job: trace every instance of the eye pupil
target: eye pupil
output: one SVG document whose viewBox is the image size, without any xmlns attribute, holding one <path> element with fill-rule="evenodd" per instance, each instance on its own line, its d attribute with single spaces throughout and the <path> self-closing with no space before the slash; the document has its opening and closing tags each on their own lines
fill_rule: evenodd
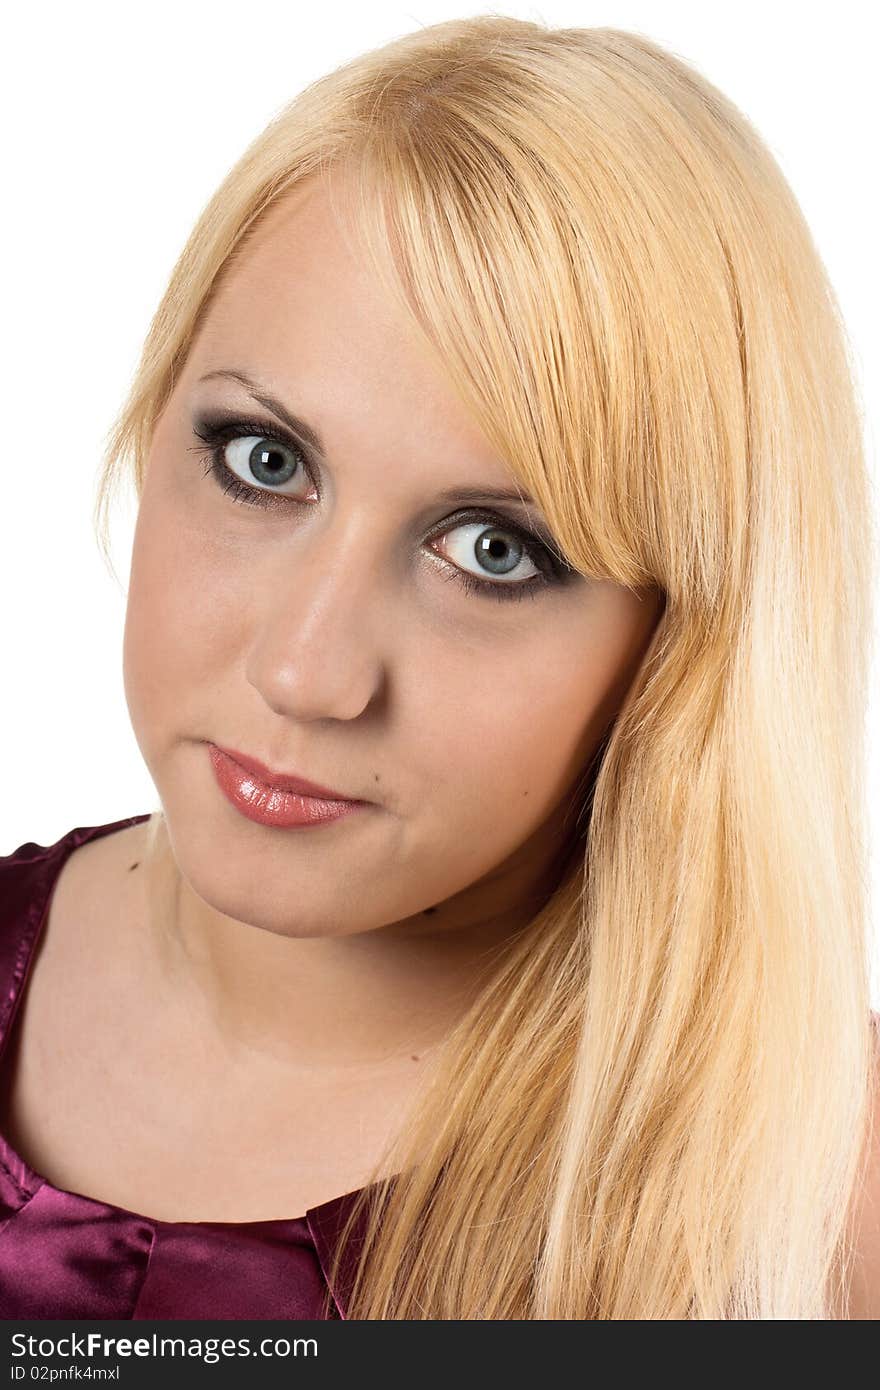
<svg viewBox="0 0 880 1390">
<path fill-rule="evenodd" d="M 285 482 L 295 473 L 298 462 L 295 458 L 286 457 L 284 450 L 275 445 L 268 445 L 266 441 L 261 441 L 251 451 L 248 462 L 252 474 L 258 481 L 276 484 L 280 481 Z"/>
<path fill-rule="evenodd" d="M 497 528 L 487 528 L 478 538 L 474 547 L 476 556 L 481 562 L 487 562 L 491 572 L 505 574 L 516 567 L 522 558 L 523 546 L 515 537 Z"/>
</svg>

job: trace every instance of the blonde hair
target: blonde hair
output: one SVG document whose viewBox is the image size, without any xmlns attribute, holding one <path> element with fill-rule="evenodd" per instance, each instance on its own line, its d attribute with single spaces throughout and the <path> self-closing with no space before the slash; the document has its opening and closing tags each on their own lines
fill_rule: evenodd
<svg viewBox="0 0 880 1390">
<path fill-rule="evenodd" d="M 492 14 L 433 24 L 359 57 L 302 90 L 249 146 L 201 213 L 154 317 L 130 393 L 111 434 L 95 507 L 106 554 L 106 502 L 124 467 L 140 489 L 152 430 L 224 271 L 243 254 L 261 215 L 308 175 L 345 173 L 357 195 L 360 249 L 414 323 L 486 435 L 545 513 L 562 553 L 582 571 L 634 588 L 659 586 L 666 604 L 641 666 L 605 743 L 580 809 L 589 831 L 549 901 L 516 937 L 443 1047 L 442 1062 L 403 1136 L 356 1202 L 339 1247 L 366 1221 L 350 1318 L 823 1318 L 836 1316 L 853 1256 L 844 1222 L 858 1177 L 872 1086 L 863 750 L 875 542 L 854 375 L 836 298 L 791 189 L 758 134 L 731 102 L 683 60 L 640 35 L 611 28 L 563 29 Z"/>
</svg>

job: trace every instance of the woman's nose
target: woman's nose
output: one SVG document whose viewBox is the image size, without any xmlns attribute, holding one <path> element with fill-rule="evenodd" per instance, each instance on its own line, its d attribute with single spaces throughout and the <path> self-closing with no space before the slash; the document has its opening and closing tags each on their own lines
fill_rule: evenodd
<svg viewBox="0 0 880 1390">
<path fill-rule="evenodd" d="M 382 614 L 376 554 L 361 542 L 342 538 L 342 528 L 331 525 L 305 538 L 261 575 L 263 598 L 255 603 L 256 623 L 247 657 L 246 676 L 275 712 L 297 720 L 354 719 L 364 711 L 380 691 L 386 662 L 382 644 L 389 630 L 386 614 Z"/>
</svg>

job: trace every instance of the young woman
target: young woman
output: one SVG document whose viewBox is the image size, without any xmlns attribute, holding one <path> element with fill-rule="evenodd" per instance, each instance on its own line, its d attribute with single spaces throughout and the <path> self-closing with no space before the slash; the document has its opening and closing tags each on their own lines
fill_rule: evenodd
<svg viewBox="0 0 880 1390">
<path fill-rule="evenodd" d="M 128 469 L 139 499 L 123 649 L 127 706 L 162 809 L 20 848 L 0 862 L 3 999 L 0 1309 L 4 1317 L 817 1318 L 876 1317 L 880 1303 L 875 1068 L 869 995 L 862 771 L 872 553 L 869 491 L 843 331 L 829 284 L 795 200 L 767 149 L 736 107 L 689 66 L 637 35 L 482 16 L 423 28 L 330 74 L 301 93 L 247 150 L 204 210 L 173 273 L 110 444 L 95 510 L 106 547 L 106 503 Z"/>
</svg>

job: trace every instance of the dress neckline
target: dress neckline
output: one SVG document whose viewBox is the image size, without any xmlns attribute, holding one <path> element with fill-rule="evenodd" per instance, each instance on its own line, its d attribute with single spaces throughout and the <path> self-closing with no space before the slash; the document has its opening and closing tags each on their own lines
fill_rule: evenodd
<svg viewBox="0 0 880 1390">
<path fill-rule="evenodd" d="M 12 857 L 18 864 L 40 860 L 35 886 L 32 879 L 21 923 L 17 921 L 9 956 L 0 960 L 4 992 L 0 1009 L 0 1069 L 3 1063 L 25 991 L 28 977 L 48 916 L 53 895 L 63 865 L 74 849 L 89 841 L 148 820 L 151 813 L 146 812 L 99 825 L 73 828 L 49 847 L 27 842 Z M 347 1208 L 364 1189 L 354 1189 L 310 1208 L 299 1216 L 243 1221 L 194 1220 L 172 1221 L 156 1218 L 104 1200 L 57 1186 L 29 1165 L 0 1129 L 0 1163 L 26 1201 L 42 1188 L 130 1219 L 180 1231 L 186 1228 L 220 1229 L 244 1233 L 306 1227 L 319 1246 L 323 1246 L 328 1232 L 340 1230 Z"/>
</svg>

